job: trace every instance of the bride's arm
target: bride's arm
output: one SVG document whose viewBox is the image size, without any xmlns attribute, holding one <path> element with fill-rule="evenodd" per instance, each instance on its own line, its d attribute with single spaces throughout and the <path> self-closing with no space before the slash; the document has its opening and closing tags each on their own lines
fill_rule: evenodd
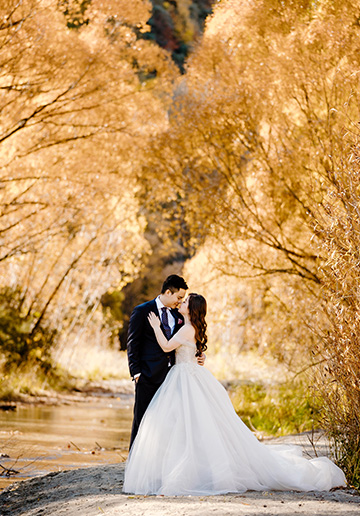
<svg viewBox="0 0 360 516">
<path fill-rule="evenodd" d="M 168 341 L 161 329 L 160 324 L 160 320 L 152 311 L 148 317 L 149 322 L 153 329 L 157 340 L 160 346 L 164 352 L 168 352 L 173 350 L 177 348 L 181 344 L 178 340 L 177 337 L 180 332 L 179 332 L 173 337 Z"/>
</svg>

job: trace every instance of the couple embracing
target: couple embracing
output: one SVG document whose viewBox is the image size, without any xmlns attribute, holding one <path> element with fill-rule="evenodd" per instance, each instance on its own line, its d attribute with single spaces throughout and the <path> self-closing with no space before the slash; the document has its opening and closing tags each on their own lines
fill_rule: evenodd
<svg viewBox="0 0 360 516">
<path fill-rule="evenodd" d="M 299 447 L 265 445 L 259 441 L 237 415 L 224 388 L 204 366 L 207 343 L 206 326 L 206 301 L 202 295 L 190 294 L 186 297 L 187 285 L 184 279 L 176 275 L 171 275 L 165 280 L 159 297 L 135 308 L 130 319 L 128 338 L 128 354 L 130 373 L 135 383 L 135 395 L 134 416 L 129 455 L 125 471 L 124 492 L 138 494 L 179 495 L 208 495 L 266 489 L 307 491 L 325 490 L 345 485 L 344 473 L 331 461 L 324 456 L 309 460 L 303 457 Z"/>
</svg>

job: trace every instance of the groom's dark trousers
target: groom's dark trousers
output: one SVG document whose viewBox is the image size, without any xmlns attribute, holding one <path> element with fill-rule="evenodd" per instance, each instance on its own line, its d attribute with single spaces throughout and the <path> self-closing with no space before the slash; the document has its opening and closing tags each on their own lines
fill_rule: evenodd
<svg viewBox="0 0 360 516">
<path fill-rule="evenodd" d="M 159 317 L 156 301 L 153 300 L 136 307 L 133 311 L 130 318 L 127 343 L 127 350 L 130 374 L 134 379 L 134 375 L 141 374 L 135 385 L 135 394 L 134 415 L 130 443 L 130 449 L 136 436 L 142 418 L 155 393 L 163 382 L 169 370 L 175 361 L 175 352 L 166 353 L 162 350 L 157 341 L 153 330 L 148 320 L 149 313 L 153 312 Z M 182 317 L 177 310 L 170 310 L 175 320 L 175 327 L 172 334 L 176 333 L 183 323 Z"/>
</svg>

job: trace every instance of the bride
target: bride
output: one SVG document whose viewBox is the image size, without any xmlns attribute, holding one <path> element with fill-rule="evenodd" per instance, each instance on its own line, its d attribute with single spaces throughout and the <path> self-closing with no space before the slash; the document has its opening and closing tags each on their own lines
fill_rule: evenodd
<svg viewBox="0 0 360 516">
<path fill-rule="evenodd" d="M 125 469 L 124 492 L 139 494 L 176 495 L 209 495 L 250 490 L 290 490 L 305 491 L 320 490 L 327 491 L 334 487 L 346 485 L 344 473 L 331 461 L 325 457 L 310 459 L 302 457 L 301 449 L 295 446 L 265 445 L 258 440 L 237 415 L 225 390 L 206 368 L 197 365 L 196 356 L 206 349 L 206 301 L 202 295 L 190 294 L 179 309 L 185 320 L 184 326 L 168 342 L 161 329 L 159 319 L 153 312 L 149 316 L 149 321 L 154 330 L 158 343 L 166 353 L 176 348 L 176 362 L 152 400 L 143 418 L 136 438 L 131 448 Z"/>
</svg>

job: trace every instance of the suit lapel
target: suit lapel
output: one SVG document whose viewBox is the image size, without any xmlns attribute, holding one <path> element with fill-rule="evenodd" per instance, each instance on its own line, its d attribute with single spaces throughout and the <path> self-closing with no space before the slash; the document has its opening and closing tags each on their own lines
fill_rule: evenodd
<svg viewBox="0 0 360 516">
<path fill-rule="evenodd" d="M 174 335 L 180 328 L 183 323 L 183 321 L 182 317 L 178 311 L 177 309 L 170 309 L 171 313 L 175 320 L 175 326 L 173 332 Z"/>
<path fill-rule="evenodd" d="M 152 312 L 154 312 L 160 319 L 160 315 L 157 306 L 155 298 L 154 300 L 150 301 L 149 304 L 149 313 Z"/>
</svg>

